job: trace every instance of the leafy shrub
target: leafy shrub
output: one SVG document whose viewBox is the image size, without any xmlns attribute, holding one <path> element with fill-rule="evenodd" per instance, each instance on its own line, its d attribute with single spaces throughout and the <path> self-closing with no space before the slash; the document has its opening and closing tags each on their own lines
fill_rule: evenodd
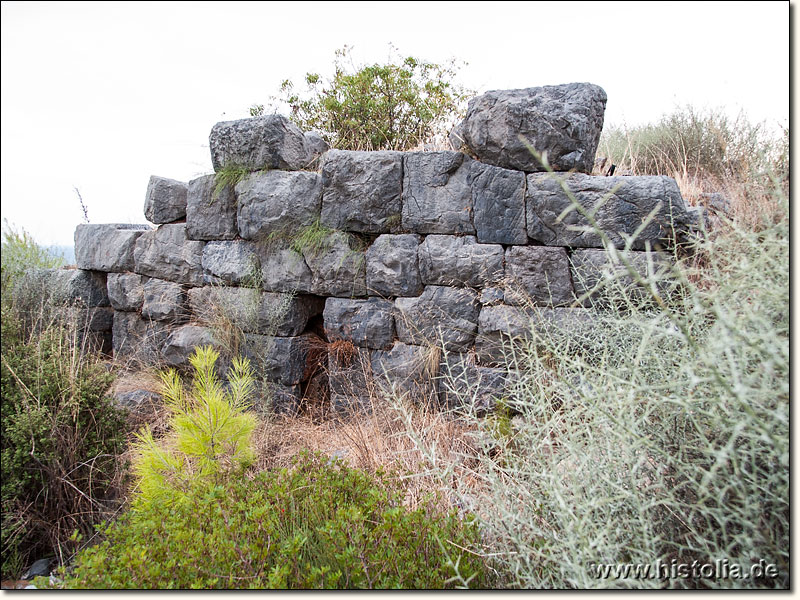
<svg viewBox="0 0 800 600">
<path fill-rule="evenodd" d="M 336 52 L 334 77 L 325 83 L 318 73 L 307 73 L 305 79 L 308 89 L 305 96 L 299 94 L 291 81 L 285 80 L 281 86 L 282 101 L 290 107 L 290 118 L 303 130 L 318 130 L 334 148 L 352 150 L 408 150 L 429 140 L 437 134 L 447 133 L 461 110 L 467 93 L 453 81 L 457 71 L 453 64 L 441 65 L 420 60 L 410 56 L 399 61 L 355 67 L 350 58 L 350 49 L 346 47 Z M 263 113 L 263 105 L 251 108 L 253 116 Z"/>
<path fill-rule="evenodd" d="M 63 581 L 63 588 L 437 588 L 470 581 L 473 586 L 486 584 L 479 559 L 459 549 L 477 542 L 477 531 L 470 521 L 463 522 L 453 513 L 441 515 L 427 509 L 406 510 L 396 481 L 380 473 L 376 477 L 329 460 L 323 455 L 305 453 L 297 457 L 292 468 L 260 473 L 253 478 L 233 478 L 212 486 L 191 487 L 187 492 L 173 495 L 170 502 L 156 502 L 136 507 L 104 530 L 106 540 L 80 554 L 73 574 Z"/>
<path fill-rule="evenodd" d="M 1 294 L 4 303 L 10 301 L 14 286 L 26 269 L 59 267 L 64 264 L 64 258 L 55 256 L 37 244 L 26 230 L 16 231 L 8 222 L 4 221 L 2 236 L 2 250 L 0 254 L 2 278 L 2 287 Z"/>
<path fill-rule="evenodd" d="M 480 430 L 484 451 L 456 463 L 426 447 L 421 435 L 411 432 L 430 461 L 439 467 L 449 486 L 455 471 L 462 502 L 475 508 L 488 540 L 518 587 L 787 587 L 789 578 L 789 231 L 787 199 L 778 185 L 773 192 L 781 209 L 778 220 L 769 212 L 756 232 L 733 223 L 716 234 L 697 237 L 693 260 L 678 261 L 673 270 L 643 278 L 631 268 L 626 273 L 640 284 L 633 297 L 620 288 L 610 293 L 611 301 L 586 327 L 532 328 L 530 342 L 520 342 L 506 354 L 514 385 L 504 403 L 513 412 L 511 442 L 496 455 L 496 419 L 478 419 L 473 412 L 461 416 Z M 779 577 L 748 580 L 598 578 L 592 564 L 712 563 L 719 558 L 747 567 L 761 558 L 777 566 Z M 657 290 L 665 275 L 679 282 L 678 292 L 662 298 Z M 643 288 L 652 294 L 652 303 L 638 301 Z M 611 277 L 602 284 L 613 288 Z"/>
</svg>

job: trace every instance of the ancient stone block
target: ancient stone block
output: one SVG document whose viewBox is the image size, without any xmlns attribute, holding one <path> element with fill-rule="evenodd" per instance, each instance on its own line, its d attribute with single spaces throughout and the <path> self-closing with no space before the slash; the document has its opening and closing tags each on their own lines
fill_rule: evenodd
<svg viewBox="0 0 800 600">
<path fill-rule="evenodd" d="M 602 128 L 607 97 L 603 89 L 598 86 L 586 83 L 569 84 L 522 89 L 490 91 L 469 101 L 466 117 L 451 133 L 451 143 L 456 150 L 465 147 L 485 163 L 505 168 L 532 172 L 545 170 L 538 159 L 529 151 L 525 141 L 538 152 L 547 154 L 548 162 L 555 171 L 591 171 Z"/>
<path fill-rule="evenodd" d="M 144 208 L 145 217 L 152 223 L 159 224 L 175 222 L 186 218 L 187 202 L 187 183 L 157 176 L 151 176 L 148 184 Z"/>
<path fill-rule="evenodd" d="M 423 289 L 418 266 L 417 251 L 422 240 L 421 236 L 414 234 L 383 234 L 376 239 L 366 252 L 366 282 L 369 293 L 387 297 L 400 296 L 415 296 L 420 294 Z"/>
<path fill-rule="evenodd" d="M 311 289 L 312 293 L 323 296 L 352 297 L 366 296 L 366 272 L 364 251 L 359 248 L 355 239 L 346 233 L 338 232 L 329 233 L 321 243 L 321 248 L 305 248 L 303 254 L 305 261 L 312 273 L 312 280 Z"/>
<path fill-rule="evenodd" d="M 190 181 L 188 185 L 186 214 L 187 236 L 189 240 L 229 240 L 235 238 L 238 232 L 237 221 L 237 204 L 234 186 L 229 185 L 217 186 L 216 175 L 206 175 Z"/>
<path fill-rule="evenodd" d="M 274 232 L 295 232 L 314 223 L 319 218 L 322 199 L 322 179 L 319 174 L 310 172 L 267 171 L 269 172 L 252 174 L 236 184 L 236 195 L 238 199 L 238 210 L 237 215 L 239 234 L 243 239 L 257 239 L 262 238 Z"/>
<path fill-rule="evenodd" d="M 474 236 L 428 235 L 418 249 L 419 265 L 422 282 L 427 285 L 442 285 L 460 287 L 482 287 L 496 283 L 503 279 L 504 271 L 504 257 L 502 245 L 479 244 Z"/>
<path fill-rule="evenodd" d="M 266 244 L 259 245 L 257 251 L 260 258 L 261 268 L 262 286 L 265 291 L 295 293 L 310 293 L 312 289 L 313 275 L 302 254 L 291 248 L 289 243 L 284 240 L 273 240 Z"/>
<path fill-rule="evenodd" d="M 107 285 L 108 295 L 111 305 L 115 310 L 124 311 L 137 311 L 141 309 L 143 302 L 143 285 L 146 279 L 140 275 L 132 273 L 109 273 L 107 279 Z"/>
<path fill-rule="evenodd" d="M 325 154 L 322 170 L 323 194 L 321 220 L 323 226 L 341 230 L 369 233 L 386 233 L 399 224 L 401 211 L 402 171 L 402 154 L 398 152 L 382 151 L 368 152 L 331 150 Z"/>
<path fill-rule="evenodd" d="M 164 342 L 162 353 L 163 361 L 168 365 L 174 367 L 184 367 L 190 364 L 189 358 L 198 346 L 215 346 L 214 334 L 211 328 L 192 325 L 183 325 L 173 330 Z M 219 359 L 215 365 L 218 375 L 223 376 L 227 370 L 227 362 Z"/>
<path fill-rule="evenodd" d="M 251 243 L 239 240 L 231 241 L 212 241 L 205 244 L 202 255 L 203 278 L 205 283 L 235 285 L 260 284 L 261 270 L 259 258 L 255 248 Z"/>
<path fill-rule="evenodd" d="M 473 161 L 471 170 L 472 184 L 472 194 L 474 213 L 474 224 L 478 241 L 482 243 L 513 244 L 527 244 L 525 209 L 525 177 L 523 173 Z"/>
<path fill-rule="evenodd" d="M 148 365 L 157 364 L 161 357 L 161 350 L 170 330 L 166 324 L 148 320 L 140 317 L 138 313 L 130 312 L 114 311 L 112 336 L 114 357 L 118 360 L 133 360 Z"/>
<path fill-rule="evenodd" d="M 406 230 L 424 234 L 433 233 L 451 234 L 462 233 L 474 234 L 475 230 L 472 220 L 473 205 L 470 169 L 472 161 L 459 152 L 421 152 L 405 153 L 403 160 L 403 188 L 402 225 Z"/>
<path fill-rule="evenodd" d="M 429 347 L 409 345 L 398 341 L 389 350 L 373 350 L 371 354 L 371 368 L 376 386 L 383 393 L 387 395 L 395 395 L 408 394 L 414 401 L 423 402 L 433 397 L 436 387 L 436 378 L 438 371 L 438 351 Z"/>
<path fill-rule="evenodd" d="M 556 306 L 570 304 L 574 299 L 574 295 L 567 254 L 564 248 L 557 248 L 534 246 L 515 246 L 506 250 L 506 274 L 507 284 L 505 298 L 506 304 L 520 304 L 533 303 L 540 306 Z"/>
<path fill-rule="evenodd" d="M 260 375 L 270 381 L 276 382 L 286 386 L 293 386 L 307 380 L 318 366 L 317 362 L 324 353 L 325 344 L 317 335 L 308 333 L 299 336 L 283 337 L 264 336 L 255 334 L 246 334 L 242 350 L 242 354 L 250 359 L 251 363 Z"/>
<path fill-rule="evenodd" d="M 482 415 L 494 409 L 499 401 L 507 397 L 509 373 L 505 369 L 477 366 L 470 355 L 462 353 L 449 353 L 442 360 L 441 373 L 438 381 L 439 397 L 442 404 L 450 408 L 461 407 Z"/>
<path fill-rule="evenodd" d="M 199 241 L 189 241 L 186 235 L 186 224 L 167 224 L 161 226 L 156 230 L 149 231 L 142 234 L 137 241 L 134 251 L 135 266 L 133 270 L 137 273 L 160 279 L 197 286 L 202 285 L 202 253 L 204 243 Z"/>
<path fill-rule="evenodd" d="M 329 341 L 342 340 L 347 340 L 358 346 L 372 348 L 386 348 L 391 347 L 394 340 L 394 302 L 377 298 L 370 298 L 366 300 L 337 298 L 330 297 L 326 300 L 323 314 L 325 331 Z"/>
<path fill-rule="evenodd" d="M 265 169 L 297 170 L 305 168 L 312 161 L 312 155 L 307 146 L 303 132 L 281 114 L 218 123 L 213 127 L 209 137 L 209 142 L 213 168 L 217 172 L 226 167 L 244 168 L 253 171 Z"/>
<path fill-rule="evenodd" d="M 186 304 L 186 293 L 184 288 L 179 284 L 152 278 L 143 284 L 143 294 L 142 317 L 157 321 L 166 321 L 172 323 L 178 323 L 186 321 L 189 315 Z"/>
<path fill-rule="evenodd" d="M 471 289 L 436 286 L 427 286 L 421 296 L 414 298 L 398 298 L 395 302 L 397 311 L 395 319 L 397 336 L 404 343 L 420 345 L 443 345 L 446 349 L 456 351 L 465 351 L 469 349 L 475 337 L 480 309 L 477 293 Z"/>
<path fill-rule="evenodd" d="M 75 254 L 77 267 L 81 269 L 111 272 L 125 272 L 134 270 L 134 248 L 138 238 L 144 233 L 152 229 L 147 225 L 109 224 L 79 224 L 76 229 L 74 237 Z"/>
<path fill-rule="evenodd" d="M 638 250 L 645 249 L 648 242 L 652 245 L 668 243 L 694 223 L 694 216 L 689 213 L 674 179 L 662 176 L 610 177 L 571 174 L 563 180 L 579 205 L 592 214 L 598 227 L 616 248 L 625 247 L 625 236 L 632 236 L 654 210 L 654 216 L 637 236 L 631 248 Z M 591 227 L 589 220 L 575 208 L 560 220 L 560 215 L 573 204 L 557 179 L 549 174 L 532 174 L 527 177 L 526 213 L 528 234 L 531 239 L 551 246 L 590 247 L 603 248 L 602 236 Z"/>
</svg>

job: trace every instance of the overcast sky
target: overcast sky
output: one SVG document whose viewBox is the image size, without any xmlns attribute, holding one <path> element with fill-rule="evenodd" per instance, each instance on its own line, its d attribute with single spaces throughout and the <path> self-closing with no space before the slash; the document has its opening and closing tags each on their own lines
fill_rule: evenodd
<svg viewBox="0 0 800 600">
<path fill-rule="evenodd" d="M 459 82 L 479 92 L 581 81 L 600 84 L 608 94 L 606 124 L 650 122 L 679 105 L 725 109 L 734 115 L 743 109 L 752 121 L 789 125 L 789 3 L 788 2 L 665 2 L 363 3 L 152 3 L 2 2 L 2 217 L 31 233 L 42 244 L 72 244 L 74 228 L 84 219 L 74 187 L 81 191 L 91 222 L 144 223 L 143 203 L 150 174 L 185 180 L 212 172 L 207 139 L 214 122 L 246 117 L 252 103 L 267 103 L 285 77 L 299 82 L 308 70 L 330 75 L 335 50 L 349 44 L 358 63 L 384 62 L 391 42 L 401 53 L 440 63 L 452 58 L 469 63 L 459 72 Z"/>
</svg>

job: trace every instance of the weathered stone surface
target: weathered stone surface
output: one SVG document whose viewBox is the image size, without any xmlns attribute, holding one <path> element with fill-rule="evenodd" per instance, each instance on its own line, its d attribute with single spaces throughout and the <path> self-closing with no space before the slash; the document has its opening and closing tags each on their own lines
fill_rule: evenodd
<svg viewBox="0 0 800 600">
<path fill-rule="evenodd" d="M 430 399 L 435 392 L 438 367 L 438 353 L 430 348 L 419 346 L 409 345 L 398 341 L 388 350 L 373 350 L 371 354 L 371 368 L 376 386 L 386 395 L 394 395 L 407 394 L 415 401 L 424 401 Z"/>
<path fill-rule="evenodd" d="M 115 310 L 124 311 L 137 311 L 141 309 L 143 302 L 143 285 L 146 280 L 143 276 L 132 273 L 109 273 L 107 279 L 107 285 L 108 295 L 111 305 Z"/>
<path fill-rule="evenodd" d="M 441 285 L 461 287 L 474 287 L 479 288 L 499 282 L 504 277 L 504 255 L 502 246 L 494 244 L 479 244 L 474 236 L 428 235 L 418 249 L 419 266 L 422 282 L 427 285 Z"/>
<path fill-rule="evenodd" d="M 573 174 L 565 178 L 566 185 L 581 206 L 594 214 L 597 225 L 617 248 L 623 248 L 625 244 L 624 235 L 632 235 L 654 209 L 661 207 L 633 243 L 633 249 L 644 250 L 647 243 L 662 244 L 674 239 L 674 233 L 679 233 L 691 225 L 695 218 L 689 213 L 674 179 L 663 176 L 608 177 Z M 550 246 L 591 247 L 602 248 L 603 242 L 600 235 L 589 227 L 589 221 L 575 209 L 559 221 L 558 216 L 573 204 L 557 180 L 549 174 L 532 174 L 527 177 L 526 215 L 528 235 L 532 239 Z"/>
<path fill-rule="evenodd" d="M 165 224 L 154 230 L 143 233 L 137 241 L 134 251 L 135 266 L 133 270 L 137 273 L 160 279 L 197 286 L 202 285 L 202 254 L 204 242 L 188 240 L 186 234 L 186 224 Z"/>
<path fill-rule="evenodd" d="M 386 151 L 369 152 L 332 150 L 326 153 L 322 167 L 323 196 L 321 218 L 322 225 L 335 229 L 369 233 L 386 233 L 399 223 L 401 212 L 402 172 L 402 153 Z"/>
<path fill-rule="evenodd" d="M 186 214 L 187 236 L 189 240 L 229 240 L 235 238 L 238 232 L 237 221 L 237 204 L 234 186 L 226 185 L 217 190 L 216 175 L 206 175 L 190 181 L 188 185 Z"/>
<path fill-rule="evenodd" d="M 325 344 L 319 337 L 314 334 L 309 333 L 298 336 L 286 337 L 277 337 L 248 334 L 245 337 L 242 354 L 251 360 L 252 364 L 259 374 L 268 380 L 287 386 L 293 386 L 307 380 L 317 367 L 320 357 L 324 354 Z"/>
<path fill-rule="evenodd" d="M 302 255 L 290 247 L 289 241 L 281 240 L 274 240 L 258 248 L 261 265 L 262 287 L 267 291 L 293 293 L 310 293 L 312 289 L 312 282 L 313 278 L 311 270 Z"/>
<path fill-rule="evenodd" d="M 480 297 L 480 301 L 481 305 L 493 305 L 503 303 L 505 293 L 503 289 L 498 287 L 486 287 L 481 290 Z"/>
<path fill-rule="evenodd" d="M 109 306 L 109 299 L 106 288 L 106 272 L 89 271 L 78 269 L 62 269 L 58 268 L 42 269 L 27 269 L 17 284 L 26 298 L 37 302 L 48 301 L 56 305 L 65 305 L 86 307 Z"/>
<path fill-rule="evenodd" d="M 260 262 L 255 247 L 250 243 L 239 240 L 231 241 L 210 241 L 205 244 L 202 255 L 203 278 L 205 283 L 239 285 L 258 282 L 260 278 Z"/>
<path fill-rule="evenodd" d="M 107 306 L 105 307 L 100 307 L 72 309 L 76 317 L 76 323 L 82 330 L 94 332 L 103 332 L 112 331 L 113 325 L 114 309 Z"/>
<path fill-rule="evenodd" d="M 451 144 L 457 148 L 465 146 L 483 162 L 504 168 L 533 172 L 545 170 L 528 149 L 523 140 L 527 141 L 539 153 L 547 153 L 548 162 L 555 171 L 591 171 L 602 128 L 607 97 L 603 89 L 596 85 L 584 83 L 569 84 L 522 89 L 490 91 L 469 101 L 466 118 L 451 133 Z"/>
<path fill-rule="evenodd" d="M 366 251 L 366 282 L 369 293 L 387 297 L 400 296 L 415 296 L 421 294 L 423 287 L 419 271 L 417 252 L 423 237 L 415 234 L 383 234 L 378 237 Z"/>
<path fill-rule="evenodd" d="M 172 323 L 178 323 L 186 321 L 189 316 L 186 305 L 186 293 L 183 287 L 179 284 L 152 278 L 143 284 L 143 294 L 142 317 L 157 321 L 166 321 Z"/>
<path fill-rule="evenodd" d="M 391 347 L 394 340 L 394 302 L 377 298 L 370 298 L 366 300 L 337 298 L 331 298 L 326 299 L 323 315 L 325 331 L 329 341 L 342 340 L 347 340 L 358 346 L 378 349 Z"/>
<path fill-rule="evenodd" d="M 148 365 L 157 364 L 161 357 L 161 349 L 169 333 L 169 329 L 166 324 L 147 320 L 140 317 L 137 313 L 130 312 L 114 311 L 112 336 L 115 360 L 132 360 Z"/>
<path fill-rule="evenodd" d="M 167 338 L 163 346 L 162 354 L 163 360 L 168 366 L 179 367 L 189 365 L 189 358 L 198 346 L 216 345 L 212 329 L 194 325 L 183 325 L 173 330 Z M 218 374 L 223 375 L 227 369 L 225 363 L 218 361 L 215 366 Z"/>
<path fill-rule="evenodd" d="M 111 397 L 118 406 L 132 412 L 137 412 L 145 410 L 147 408 L 154 408 L 163 406 L 162 395 L 148 390 L 140 389 L 126 392 L 116 393 Z"/>
<path fill-rule="evenodd" d="M 395 303 L 397 311 L 395 319 L 397 336 L 403 343 L 422 345 L 438 345 L 443 344 L 446 349 L 456 351 L 465 351 L 469 349 L 475 337 L 480 309 L 477 293 L 473 290 L 438 286 L 427 286 L 422 295 L 416 298 L 397 298 Z"/>
<path fill-rule="evenodd" d="M 108 224 L 79 224 L 76 229 L 74 236 L 75 255 L 77 267 L 81 269 L 111 272 L 125 272 L 134 270 L 134 248 L 138 238 L 152 228 L 148 225 Z"/>
<path fill-rule="evenodd" d="M 307 248 L 302 252 L 306 262 L 312 273 L 311 292 L 323 296 L 352 297 L 366 296 L 366 263 L 364 251 L 360 250 L 356 241 L 352 236 L 341 232 L 335 232 L 330 234 L 323 240 L 321 249 Z"/>
<path fill-rule="evenodd" d="M 571 303 L 574 299 L 574 295 L 567 253 L 564 248 L 533 246 L 513 246 L 506 251 L 506 273 L 507 285 L 505 299 L 506 304 L 526 304 L 531 302 L 540 306 L 557 306 Z"/>
<path fill-rule="evenodd" d="M 188 183 L 157 176 L 151 176 L 148 184 L 144 208 L 145 217 L 152 223 L 159 224 L 175 222 L 186 218 Z"/>
<path fill-rule="evenodd" d="M 525 177 L 523 173 L 480 163 L 473 161 L 471 170 L 472 184 L 472 195 L 474 211 L 474 224 L 478 241 L 482 243 L 515 244 L 527 244 L 525 208 Z"/>
<path fill-rule="evenodd" d="M 322 312 L 324 300 L 312 296 L 272 293 L 246 288 L 226 287 L 204 287 L 190 289 L 188 293 L 189 304 L 191 311 L 199 322 L 209 324 L 224 321 L 231 321 L 243 331 L 265 335 L 295 336 L 304 330 L 310 318 Z"/>
<path fill-rule="evenodd" d="M 404 229 L 420 233 L 436 233 L 449 234 L 464 233 L 475 234 L 475 229 L 472 221 L 473 203 L 470 172 L 473 161 L 460 152 L 421 152 L 405 153 L 403 160 L 403 187 L 402 224 Z"/>
<path fill-rule="evenodd" d="M 629 300 L 640 301 L 651 296 L 648 289 L 636 282 L 628 269 L 629 266 L 645 280 L 656 281 L 655 288 L 660 295 L 667 294 L 675 283 L 669 272 L 672 263 L 671 256 L 662 252 L 618 251 L 617 259 L 613 259 L 607 251 L 595 249 L 576 249 L 569 258 L 576 298 L 583 299 L 583 306 L 606 306 L 611 302 L 625 298 Z"/>
<path fill-rule="evenodd" d="M 438 382 L 440 402 L 449 408 L 462 407 L 474 410 L 478 415 L 482 415 L 494 409 L 499 401 L 506 397 L 507 393 L 509 373 L 504 369 L 493 368 L 476 365 L 470 355 L 462 353 L 449 353 L 442 359 L 441 374 Z"/>
<path fill-rule="evenodd" d="M 370 358 L 370 351 L 366 349 L 360 349 L 345 343 L 330 345 L 328 356 L 328 375 L 331 403 L 334 410 L 338 412 L 343 412 L 368 409 L 371 404 L 371 395 L 374 383 L 373 382 Z"/>
<path fill-rule="evenodd" d="M 247 239 L 257 239 L 274 232 L 294 232 L 312 224 L 319 218 L 322 199 L 322 179 L 319 174 L 311 172 L 269 171 L 265 173 L 252 174 L 235 185 L 238 202 L 237 220 L 240 237 Z"/>
<path fill-rule="evenodd" d="M 217 172 L 226 167 L 239 167 L 254 171 L 264 169 L 298 170 L 306 167 L 312 159 L 302 131 L 281 114 L 217 123 L 211 130 L 209 141 L 213 168 Z"/>
<path fill-rule="evenodd" d="M 284 385 L 280 383 L 268 381 L 264 381 L 261 386 L 261 390 L 263 397 L 268 403 L 269 408 L 272 413 L 293 416 L 298 414 L 302 399 L 302 390 L 300 385 Z"/>
<path fill-rule="evenodd" d="M 322 157 L 330 148 L 328 144 L 318 132 L 314 131 L 309 131 L 304 133 L 304 136 L 307 149 L 311 156 L 311 160 L 307 168 L 316 170 L 319 167 Z"/>
</svg>

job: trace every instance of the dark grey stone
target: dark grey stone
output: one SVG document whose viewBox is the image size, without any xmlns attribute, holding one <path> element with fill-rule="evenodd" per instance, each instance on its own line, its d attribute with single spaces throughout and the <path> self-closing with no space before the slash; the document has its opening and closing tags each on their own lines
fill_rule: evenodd
<svg viewBox="0 0 800 600">
<path fill-rule="evenodd" d="M 502 245 L 479 244 L 474 236 L 428 235 L 418 249 L 419 266 L 422 282 L 427 285 L 441 285 L 461 287 L 474 287 L 478 288 L 500 282 L 504 275 L 504 255 Z"/>
<path fill-rule="evenodd" d="M 320 249 L 308 248 L 304 249 L 303 255 L 312 275 L 311 292 L 323 296 L 352 297 L 366 296 L 366 263 L 364 250 L 359 249 L 358 244 L 353 237 L 345 233 L 339 231 L 328 234 L 323 241 Z"/>
<path fill-rule="evenodd" d="M 161 226 L 156 230 L 143 233 L 137 241 L 134 252 L 135 266 L 134 272 L 144 275 L 174 282 L 197 286 L 202 285 L 203 281 L 202 272 L 202 255 L 204 242 L 196 241 L 189 241 L 186 235 L 186 224 L 167 224 Z"/>
<path fill-rule="evenodd" d="M 234 187 L 227 184 L 218 188 L 215 174 L 200 177 L 190 181 L 188 185 L 186 214 L 187 236 L 189 240 L 228 240 L 233 239 L 238 235 L 237 216 L 237 202 Z"/>
<path fill-rule="evenodd" d="M 317 363 L 324 354 L 325 344 L 319 337 L 311 333 L 298 336 L 286 337 L 278 337 L 249 334 L 244 335 L 244 345 L 242 349 L 242 354 L 249 359 L 255 370 L 268 381 L 276 382 L 286 386 L 293 386 L 307 380 L 317 367 Z"/>
<path fill-rule="evenodd" d="M 506 251 L 506 284 L 505 303 L 514 305 L 532 303 L 539 306 L 556 306 L 570 304 L 574 299 L 574 295 L 567 253 L 564 248 L 532 246 L 513 246 Z"/>
<path fill-rule="evenodd" d="M 45 577 L 49 576 L 51 572 L 51 568 L 57 561 L 53 558 L 44 558 L 35 561 L 31 567 L 26 571 L 22 578 L 25 580 L 30 580 L 36 577 Z"/>
<path fill-rule="evenodd" d="M 55 268 L 48 269 L 27 269 L 18 283 L 20 289 L 25 289 L 25 294 L 32 299 L 41 300 L 47 300 L 57 305 L 64 305 L 86 307 L 109 306 L 109 298 L 106 287 L 106 273 L 102 272 L 77 269 Z"/>
<path fill-rule="evenodd" d="M 323 314 L 325 331 L 329 341 L 342 340 L 347 340 L 358 346 L 378 349 L 391 347 L 394 340 L 394 302 L 377 298 L 370 298 L 366 300 L 335 298 L 331 297 L 326 300 Z"/>
<path fill-rule="evenodd" d="M 376 386 L 386 395 L 398 395 L 405 394 L 417 402 L 424 402 L 431 399 L 435 393 L 439 353 L 437 349 L 421 346 L 409 345 L 398 341 L 388 350 L 373 350 L 371 354 L 371 368 Z"/>
<path fill-rule="evenodd" d="M 162 352 L 163 361 L 169 366 L 182 367 L 189 365 L 189 358 L 198 346 L 215 346 L 214 332 L 210 328 L 193 325 L 183 325 L 173 330 L 166 339 Z M 215 364 L 218 374 L 222 375 L 226 370 L 224 362 Z"/>
<path fill-rule="evenodd" d="M 186 219 L 188 183 L 157 176 L 151 176 L 148 184 L 144 208 L 144 214 L 148 221 L 157 224 L 170 223 Z"/>
<path fill-rule="evenodd" d="M 261 270 L 259 259 L 255 248 L 251 243 L 239 240 L 231 241 L 211 241 L 206 243 L 203 249 L 202 260 L 204 283 L 237 285 L 246 284 L 260 284 Z"/>
<path fill-rule="evenodd" d="M 173 324 L 184 322 L 189 318 L 187 306 L 185 289 L 179 284 L 152 278 L 143 284 L 143 294 L 142 317 L 156 321 L 165 321 Z"/>
<path fill-rule="evenodd" d="M 328 367 L 327 371 L 332 408 L 337 412 L 343 412 L 368 409 L 371 405 L 371 397 L 373 385 L 370 357 L 370 351 L 366 349 L 359 349 L 349 344 L 331 344 L 327 357 Z"/>
<path fill-rule="evenodd" d="M 472 184 L 472 195 L 474 211 L 474 224 L 478 241 L 482 243 L 515 244 L 527 244 L 527 238 L 525 218 L 525 177 L 523 173 L 480 163 L 473 161 L 471 170 Z"/>
<path fill-rule="evenodd" d="M 267 291 L 293 293 L 310 293 L 313 288 L 312 284 L 313 278 L 312 273 L 302 254 L 291 248 L 287 241 L 278 239 L 259 245 L 258 249 L 261 265 L 262 288 Z"/>
<path fill-rule="evenodd" d="M 638 235 L 632 246 L 636 250 L 644 250 L 648 242 L 652 245 L 668 243 L 691 225 L 693 221 L 674 179 L 662 176 L 610 177 L 573 174 L 565 177 L 564 182 L 579 204 L 594 215 L 597 226 L 616 248 L 625 247 L 625 236 L 633 235 L 652 211 L 656 211 L 652 219 Z M 573 204 L 556 177 L 546 174 L 532 174 L 527 177 L 526 213 L 528 234 L 531 239 L 552 246 L 589 247 L 603 248 L 602 236 L 591 227 L 589 220 L 577 210 L 573 210 L 560 220 L 559 216 Z"/>
<path fill-rule="evenodd" d="M 298 170 L 307 167 L 313 158 L 307 146 L 303 132 L 284 116 L 278 114 L 266 116 L 218 123 L 213 127 L 209 137 L 209 142 L 213 168 L 217 172 L 226 167 L 244 168 L 253 171 L 264 169 Z"/>
<path fill-rule="evenodd" d="M 111 305 L 115 310 L 126 311 L 137 311 L 142 308 L 143 300 L 143 285 L 146 280 L 143 276 L 132 273 L 109 273 L 107 279 L 107 285 L 108 295 Z"/>
<path fill-rule="evenodd" d="M 470 100 L 465 118 L 451 134 L 451 144 L 458 148 L 465 146 L 483 162 L 504 168 L 532 172 L 545 170 L 524 143 L 528 143 L 539 153 L 547 153 L 548 162 L 555 171 L 591 171 L 602 128 L 607 97 L 602 87 L 587 83 L 568 84 L 521 89 L 491 91 Z"/>
<path fill-rule="evenodd" d="M 111 272 L 125 272 L 134 270 L 134 248 L 138 238 L 144 233 L 151 230 L 150 225 L 106 224 L 79 224 L 76 229 L 74 236 L 75 255 L 77 267 L 81 269 Z"/>
<path fill-rule="evenodd" d="M 328 144 L 318 132 L 314 131 L 309 131 L 304 133 L 306 147 L 311 156 L 311 161 L 307 168 L 313 169 L 317 169 L 319 166 L 323 156 L 330 148 Z"/>
<path fill-rule="evenodd" d="M 397 298 L 395 302 L 397 310 L 395 320 L 398 339 L 405 343 L 419 345 L 443 345 L 446 349 L 456 351 L 465 351 L 470 348 L 475 337 L 480 309 L 477 293 L 473 290 L 438 286 L 427 286 L 421 296 L 414 298 Z"/>
<path fill-rule="evenodd" d="M 270 411 L 275 414 L 280 414 L 290 416 L 295 416 L 299 412 L 302 400 L 302 390 L 300 385 L 284 385 L 280 383 L 268 381 L 262 383 L 262 392 L 268 403 Z"/>
<path fill-rule="evenodd" d="M 423 291 L 423 285 L 419 273 L 417 253 L 422 237 L 415 234 L 383 234 L 378 237 L 366 251 L 366 282 L 369 293 L 387 297 L 402 296 L 417 296 Z"/>
<path fill-rule="evenodd" d="M 237 218 L 240 237 L 247 239 L 260 239 L 272 233 L 292 233 L 312 224 L 319 219 L 322 196 L 322 179 L 319 174 L 310 172 L 267 171 L 269 172 L 252 174 L 235 185 L 238 202 Z"/>
<path fill-rule="evenodd" d="M 131 360 L 146 365 L 157 364 L 161 357 L 161 349 L 170 331 L 166 324 L 145 319 L 133 312 L 114 311 L 112 337 L 115 360 Z"/>
<path fill-rule="evenodd" d="M 475 234 L 472 218 L 473 206 L 470 169 L 472 161 L 460 152 L 442 151 L 444 152 L 419 152 L 405 153 L 403 160 L 403 190 L 402 225 L 405 230 L 426 234 L 431 233 L 451 234 L 462 233 Z"/>
<path fill-rule="evenodd" d="M 370 152 L 331 150 L 325 154 L 322 170 L 323 194 L 321 220 L 323 226 L 341 230 L 369 233 L 387 233 L 400 223 L 402 184 L 402 153 L 387 151 Z"/>
<path fill-rule="evenodd" d="M 112 397 L 117 405 L 132 412 L 136 412 L 150 406 L 158 406 L 162 404 L 163 400 L 160 394 L 146 390 L 141 389 L 122 393 L 117 393 Z"/>
<path fill-rule="evenodd" d="M 477 366 L 470 355 L 462 353 L 449 353 L 442 359 L 441 374 L 438 382 L 440 402 L 450 408 L 460 407 L 469 409 L 479 415 L 483 415 L 495 409 L 498 403 L 507 397 L 509 382 L 509 374 L 505 369 Z"/>
<path fill-rule="evenodd" d="M 503 289 L 498 287 L 486 287 L 481 290 L 480 301 L 481 305 L 493 305 L 503 303 L 505 293 Z"/>
</svg>

